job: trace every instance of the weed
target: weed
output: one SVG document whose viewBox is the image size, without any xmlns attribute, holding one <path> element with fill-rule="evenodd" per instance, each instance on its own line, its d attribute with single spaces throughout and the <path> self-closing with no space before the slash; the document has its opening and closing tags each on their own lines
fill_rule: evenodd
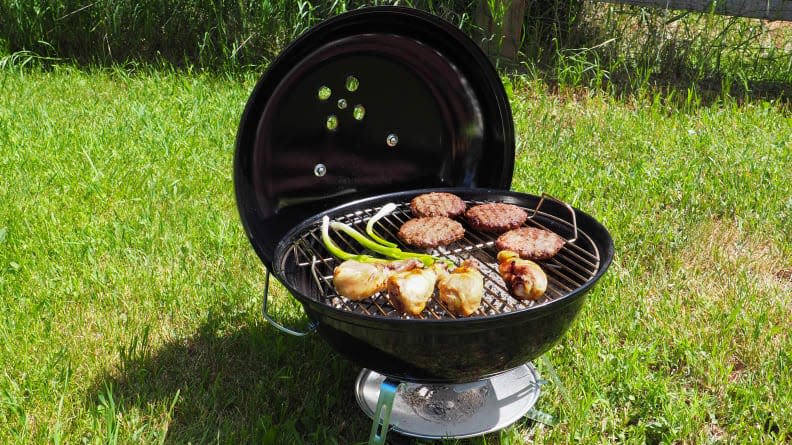
<svg viewBox="0 0 792 445">
<path fill-rule="evenodd" d="M 370 1 L 346 0 L 243 2 L 182 0 L 175 2 L 152 0 L 143 3 L 99 0 L 90 3 L 63 0 L 42 6 L 34 2 L 0 1 L 0 66 L 26 67 L 34 63 L 49 65 L 66 60 L 82 64 L 125 65 L 140 63 L 232 73 L 262 69 L 292 40 L 325 18 L 364 6 L 397 4 L 423 9 L 451 21 L 466 32 L 495 46 L 501 45 L 505 1 L 487 0 L 495 23 L 493 30 L 481 30 L 472 18 L 477 2 L 445 0 Z M 739 96 L 790 97 L 792 86 L 792 27 L 775 25 L 762 20 L 569 0 L 528 1 L 521 36 L 519 63 L 498 61 L 498 66 L 530 73 L 554 85 L 601 88 L 614 93 L 635 92 L 670 86 L 712 91 L 717 96 Z"/>
</svg>

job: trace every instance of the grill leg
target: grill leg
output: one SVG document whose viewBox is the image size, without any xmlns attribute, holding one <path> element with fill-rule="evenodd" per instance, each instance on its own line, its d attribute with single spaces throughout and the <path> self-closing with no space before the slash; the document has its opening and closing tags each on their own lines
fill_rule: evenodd
<svg viewBox="0 0 792 445">
<path fill-rule="evenodd" d="M 369 438 L 369 445 L 384 445 L 390 424 L 391 411 L 397 390 L 401 384 L 393 380 L 387 378 L 380 384 L 380 392 L 373 420 L 372 428 Z"/>
<path fill-rule="evenodd" d="M 569 394 L 554 369 L 546 354 L 541 356 L 542 363 L 544 366 L 551 379 L 558 389 L 567 405 L 571 407 Z M 537 422 L 550 426 L 554 426 L 558 423 L 558 419 L 549 414 L 532 408 L 526 414 L 527 417 Z M 541 385 L 547 384 L 547 380 L 541 380 L 537 382 Z"/>
</svg>

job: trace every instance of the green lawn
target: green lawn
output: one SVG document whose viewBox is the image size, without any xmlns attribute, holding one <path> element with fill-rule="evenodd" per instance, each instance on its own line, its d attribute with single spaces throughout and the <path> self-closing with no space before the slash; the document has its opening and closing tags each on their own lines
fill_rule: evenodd
<svg viewBox="0 0 792 445">
<path fill-rule="evenodd" d="M 259 314 L 263 269 L 243 233 L 235 207 L 231 166 L 238 119 L 255 80 L 159 72 L 130 74 L 111 70 L 88 72 L 58 66 L 49 72 L 0 69 L 0 443 L 352 443 L 365 441 L 370 423 L 355 404 L 352 388 L 358 369 L 341 359 L 317 337 L 295 340 L 267 325 Z M 792 442 L 792 278 L 778 272 L 792 267 L 792 123 L 789 106 L 756 101 L 677 106 L 675 98 L 647 93 L 626 100 L 575 90 L 550 93 L 542 84 L 518 78 L 510 82 L 519 145 L 513 189 L 536 194 L 546 190 L 595 216 L 609 228 L 618 250 L 613 266 L 595 288 L 575 325 L 549 356 L 572 397 L 568 404 L 553 385 L 547 385 L 537 407 L 562 419 L 554 428 L 521 421 L 503 433 L 461 443 L 483 444 L 648 442 L 727 443 Z M 299 323 L 300 309 L 282 288 L 276 288 L 277 315 L 288 323 Z"/>
</svg>

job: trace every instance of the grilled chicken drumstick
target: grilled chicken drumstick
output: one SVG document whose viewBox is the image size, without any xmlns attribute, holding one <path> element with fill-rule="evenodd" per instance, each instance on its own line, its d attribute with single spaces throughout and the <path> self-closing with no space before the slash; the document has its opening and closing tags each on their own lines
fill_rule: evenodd
<svg viewBox="0 0 792 445">
<path fill-rule="evenodd" d="M 472 261 L 466 260 L 450 274 L 443 270 L 438 269 L 440 275 L 438 281 L 439 298 L 450 312 L 456 315 L 468 316 L 477 310 L 482 300 L 484 291 L 483 276 Z"/>
<path fill-rule="evenodd" d="M 521 259 L 518 253 L 508 250 L 503 250 L 498 253 L 497 258 L 499 262 L 499 272 L 502 277 L 508 286 L 513 296 L 520 300 L 537 300 L 543 296 L 547 287 L 547 276 L 538 264 L 534 263 L 533 261 Z"/>
<path fill-rule="evenodd" d="M 397 310 L 406 314 L 417 315 L 423 311 L 434 290 L 438 275 L 434 268 L 425 268 L 421 269 L 414 269 L 393 274 L 388 278 L 387 283 L 388 296 L 391 303 Z"/>
<path fill-rule="evenodd" d="M 353 301 L 360 301 L 386 289 L 388 278 L 395 273 L 410 270 L 422 266 L 421 261 L 414 259 L 406 259 L 406 260 L 386 262 L 363 262 L 352 260 L 345 261 L 335 268 L 333 274 L 333 284 L 339 294 Z"/>
</svg>

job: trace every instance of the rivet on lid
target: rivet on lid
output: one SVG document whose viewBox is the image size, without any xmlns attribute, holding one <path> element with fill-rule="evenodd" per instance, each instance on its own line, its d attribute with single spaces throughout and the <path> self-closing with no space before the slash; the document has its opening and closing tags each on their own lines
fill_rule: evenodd
<svg viewBox="0 0 792 445">
<path fill-rule="evenodd" d="M 398 137 L 397 135 L 392 133 L 393 134 L 389 134 L 386 138 L 386 144 L 390 147 L 395 147 L 398 143 Z"/>
</svg>

